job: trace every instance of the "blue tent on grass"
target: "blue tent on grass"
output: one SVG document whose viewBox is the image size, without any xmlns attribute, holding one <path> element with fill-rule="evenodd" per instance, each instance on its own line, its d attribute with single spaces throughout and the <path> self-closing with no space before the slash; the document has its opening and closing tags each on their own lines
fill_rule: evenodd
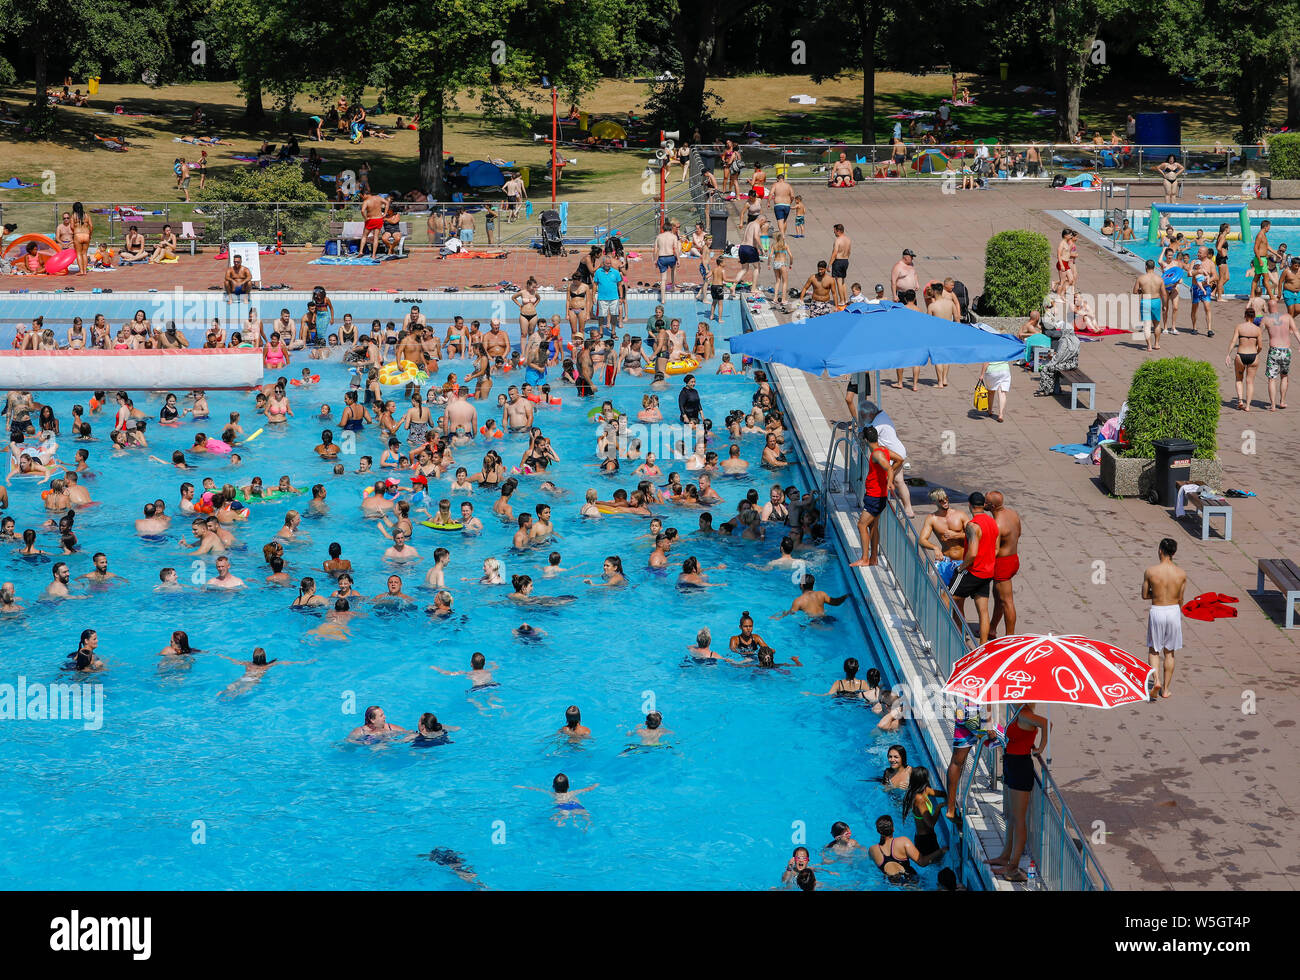
<svg viewBox="0 0 1300 980">
<path fill-rule="evenodd" d="M 845 310 L 735 336 L 729 340 L 732 353 L 790 366 L 818 375 L 824 373 L 832 377 L 853 373 L 938 364 L 965 364 L 1023 359 L 1025 344 L 1014 337 L 931 316 L 898 303 L 856 304 Z"/>
<path fill-rule="evenodd" d="M 473 160 L 461 167 L 460 177 L 468 187 L 501 187 L 505 182 L 505 175 L 500 167 L 483 160 Z"/>
</svg>

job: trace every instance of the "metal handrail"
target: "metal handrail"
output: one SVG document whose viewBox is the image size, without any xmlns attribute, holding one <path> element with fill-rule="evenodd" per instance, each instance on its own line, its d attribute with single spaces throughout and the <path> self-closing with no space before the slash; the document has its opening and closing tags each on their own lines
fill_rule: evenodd
<svg viewBox="0 0 1300 980">
<path fill-rule="evenodd" d="M 977 638 L 957 613 L 947 589 L 943 587 L 934 564 L 898 500 L 891 497 L 881 516 L 881 549 L 914 620 L 914 628 L 932 658 L 928 668 L 938 682 L 945 682 L 957 660 L 977 646 Z M 1043 886 L 1053 890 L 1109 890 L 1111 886 L 1054 781 L 1046 763 L 1040 763 L 1039 798 L 1031 803 L 1032 821 L 1027 848 L 1036 861 Z M 833 433 L 822 474 L 821 499 L 824 513 L 828 510 L 843 445 L 843 488 L 849 482 L 855 452 L 861 456 L 861 445 L 855 437 L 853 422 L 838 422 L 833 424 Z M 985 753 L 982 739 L 963 773 L 958 804 L 964 813 L 967 797 L 977 779 L 987 779 L 990 790 L 997 787 L 997 754 Z M 963 862 L 972 843 L 964 820 L 959 845 Z"/>
<path fill-rule="evenodd" d="M 1250 170 L 1264 176 L 1263 166 L 1268 160 L 1268 144 L 1138 144 L 1126 141 L 1121 146 L 1033 141 L 1029 142 L 986 144 L 990 156 L 1003 149 L 1021 155 L 1032 146 L 1041 157 L 1038 177 L 1024 177 L 1028 180 L 1048 179 L 1058 170 L 1070 170 L 1072 164 L 1085 162 L 1101 172 L 1124 177 L 1154 177 L 1153 168 L 1171 152 L 1185 165 L 1209 165 L 1209 170 L 1187 172 L 1186 180 L 1241 178 Z M 892 143 L 741 143 L 737 144 L 746 168 L 759 161 L 771 171 L 769 179 L 774 178 L 776 166 L 788 165 L 787 179 L 792 181 L 821 180 L 842 151 L 853 165 L 875 172 L 877 167 L 890 167 L 893 163 Z M 978 144 L 962 133 L 958 139 L 937 138 L 933 144 L 905 140 L 907 154 L 900 175 L 906 179 L 952 177 L 958 170 L 924 168 L 914 162 L 927 151 L 937 151 L 957 160 L 974 160 Z M 694 147 L 705 154 L 721 154 L 721 145 Z"/>
</svg>

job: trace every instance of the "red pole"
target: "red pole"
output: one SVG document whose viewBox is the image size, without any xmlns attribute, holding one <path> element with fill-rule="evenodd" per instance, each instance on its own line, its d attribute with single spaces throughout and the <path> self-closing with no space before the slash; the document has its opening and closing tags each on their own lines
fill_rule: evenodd
<svg viewBox="0 0 1300 980">
<path fill-rule="evenodd" d="M 556 203 L 557 161 L 558 115 L 558 95 L 556 87 L 552 87 L 553 113 L 552 156 L 551 204 L 554 209 Z"/>
</svg>

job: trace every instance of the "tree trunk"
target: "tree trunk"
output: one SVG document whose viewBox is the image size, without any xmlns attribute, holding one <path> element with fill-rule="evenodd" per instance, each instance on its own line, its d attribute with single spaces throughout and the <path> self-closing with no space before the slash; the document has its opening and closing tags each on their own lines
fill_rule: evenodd
<svg viewBox="0 0 1300 980">
<path fill-rule="evenodd" d="M 1295 130 L 1300 129 L 1300 56 L 1292 54 L 1288 61 L 1287 84 L 1287 108 L 1286 125 L 1289 130 Z"/>
<path fill-rule="evenodd" d="M 711 38 L 694 38 L 689 48 L 683 48 L 683 75 L 679 96 L 677 119 L 678 127 L 684 135 L 691 133 L 696 127 L 700 128 L 705 139 L 711 139 L 713 134 L 703 133 L 704 96 L 708 75 L 708 66 L 714 42 Z"/>
<path fill-rule="evenodd" d="M 49 111 L 49 104 L 44 93 L 48 83 L 48 68 L 47 53 L 44 38 L 36 36 L 34 32 L 28 36 L 32 47 L 34 63 L 34 86 L 33 117 L 45 116 Z M 39 23 L 35 26 L 40 29 Z"/>
<path fill-rule="evenodd" d="M 862 140 L 863 144 L 874 144 L 876 137 L 874 130 L 875 102 L 874 49 L 883 13 L 883 3 L 879 0 L 858 0 L 858 16 L 862 31 L 861 52 L 863 74 L 862 116 L 861 120 Z"/>
<path fill-rule="evenodd" d="M 419 121 L 418 140 L 420 167 L 420 187 L 435 200 L 440 201 L 447 199 L 443 162 L 444 123 L 445 97 L 441 89 L 425 94 L 418 102 Z"/>
<path fill-rule="evenodd" d="M 243 119 L 251 123 L 262 123 L 265 119 L 265 111 L 263 103 L 261 83 L 256 76 L 251 76 L 246 83 L 246 106 Z"/>
</svg>

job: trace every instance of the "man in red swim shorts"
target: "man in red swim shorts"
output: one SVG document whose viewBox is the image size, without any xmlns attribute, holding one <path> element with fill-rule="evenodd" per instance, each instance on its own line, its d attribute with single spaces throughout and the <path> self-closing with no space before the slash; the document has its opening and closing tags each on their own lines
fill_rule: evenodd
<svg viewBox="0 0 1300 980">
<path fill-rule="evenodd" d="M 1005 619 L 1006 627 L 1004 635 L 1015 634 L 1017 618 L 1014 601 L 1012 580 L 1019 569 L 1018 543 L 1021 532 L 1021 520 L 1017 512 L 1005 505 L 1004 496 L 1000 491 L 990 491 L 987 496 L 988 509 L 997 524 L 999 532 L 999 544 L 994 564 L 993 585 L 993 608 L 990 626 L 990 638 L 997 636 L 998 620 Z"/>
<path fill-rule="evenodd" d="M 383 217 L 386 210 L 386 201 L 382 196 L 366 193 L 363 197 L 361 210 L 364 221 L 364 232 L 359 251 L 360 256 L 365 254 L 367 243 L 371 243 L 371 257 L 377 259 L 377 252 L 383 225 Z"/>
</svg>

